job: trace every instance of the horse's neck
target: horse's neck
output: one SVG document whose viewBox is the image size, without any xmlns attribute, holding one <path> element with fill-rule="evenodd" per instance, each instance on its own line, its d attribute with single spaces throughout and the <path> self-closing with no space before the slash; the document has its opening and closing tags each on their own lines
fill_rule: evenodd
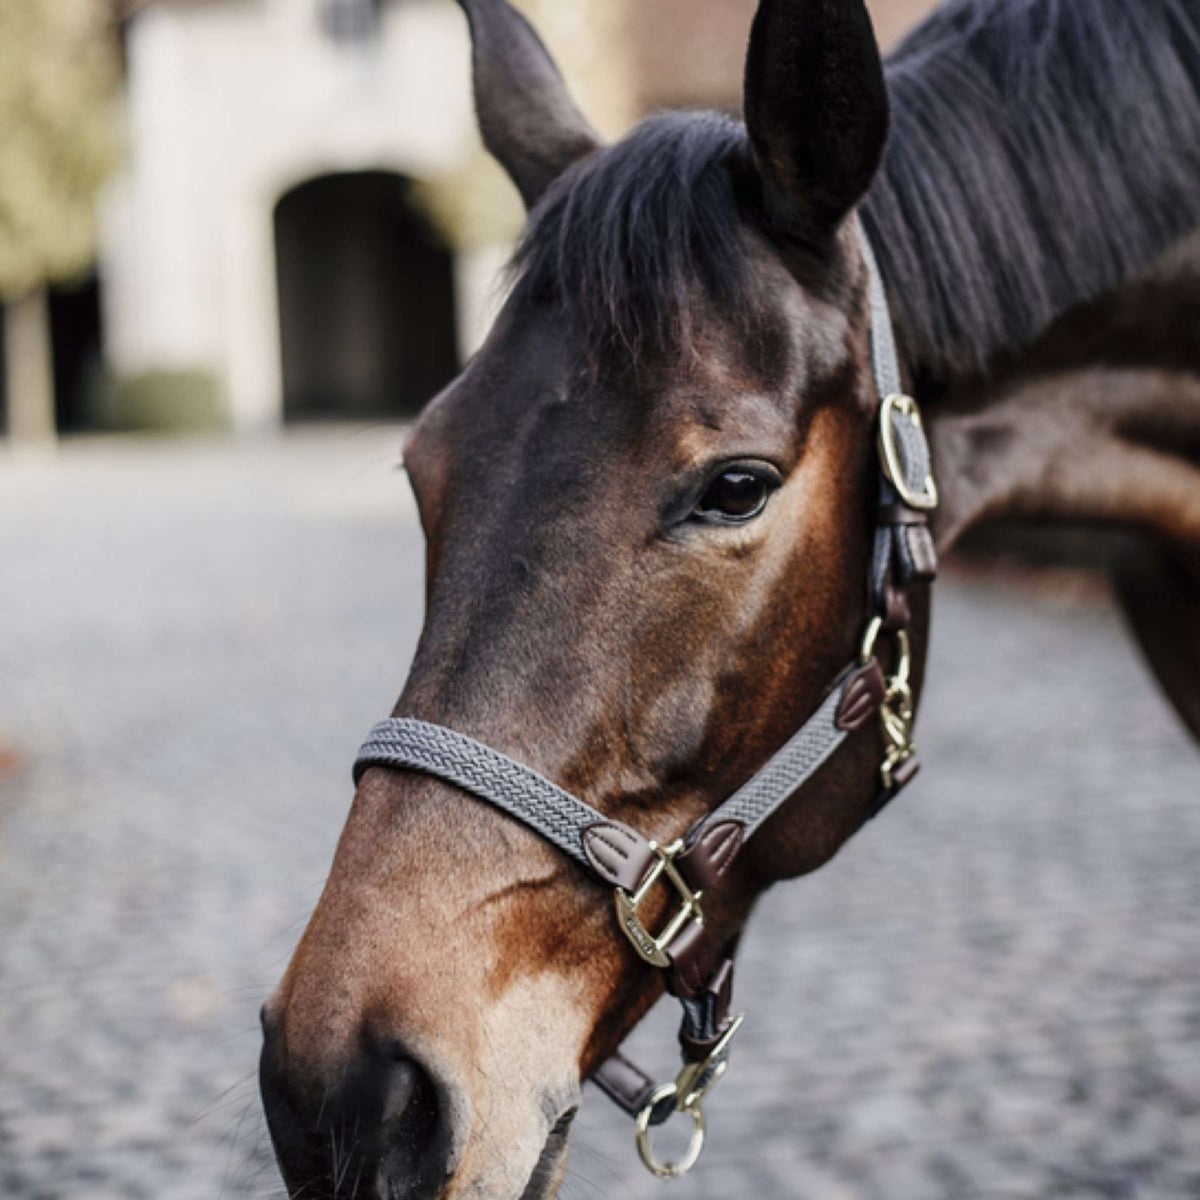
<svg viewBox="0 0 1200 1200">
<path fill-rule="evenodd" d="M 946 549 L 972 524 L 999 515 L 1134 525 L 1188 544 L 1200 545 L 1200 231 L 1137 278 L 1099 300 L 1065 313 L 1038 343 L 982 382 L 959 380 L 926 403 L 943 499 L 937 522 L 938 541 Z"/>
</svg>

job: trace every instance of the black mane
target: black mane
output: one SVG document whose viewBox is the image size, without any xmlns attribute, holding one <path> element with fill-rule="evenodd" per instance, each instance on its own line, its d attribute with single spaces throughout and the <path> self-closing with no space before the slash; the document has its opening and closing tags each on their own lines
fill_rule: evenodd
<svg viewBox="0 0 1200 1200">
<path fill-rule="evenodd" d="M 894 122 L 884 164 L 861 210 L 895 303 L 903 342 L 920 370 L 936 375 L 981 369 L 998 354 L 1030 343 L 1063 311 L 1119 284 L 1200 223 L 1200 4 L 1192 0 L 951 0 L 915 31 L 887 61 Z M 754 307 L 731 162 L 747 155 L 743 126 L 717 114 L 681 113 L 653 116 L 611 148 L 582 162 L 558 181 L 534 212 L 513 263 L 515 288 L 534 300 L 557 302 L 574 315 L 591 353 L 616 349 L 635 355 L 653 346 L 687 346 L 692 295 L 699 286 L 722 311 L 738 317 Z"/>
<path fill-rule="evenodd" d="M 905 346 L 920 366 L 937 373 L 982 368 L 999 352 L 1027 345 L 1061 312 L 1120 284 L 1200 223 L 1200 5 L 1191 0 L 951 0 L 905 40 L 887 62 L 894 121 L 883 167 L 862 211 L 896 304 Z"/>
</svg>

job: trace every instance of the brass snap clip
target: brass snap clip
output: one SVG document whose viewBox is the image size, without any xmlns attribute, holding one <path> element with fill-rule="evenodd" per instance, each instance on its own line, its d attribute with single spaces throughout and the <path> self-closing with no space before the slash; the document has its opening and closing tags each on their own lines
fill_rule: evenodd
<svg viewBox="0 0 1200 1200">
<path fill-rule="evenodd" d="M 618 923 L 638 954 L 647 962 L 659 968 L 667 968 L 671 964 L 667 952 L 672 942 L 692 919 L 703 925 L 703 914 L 700 905 L 701 893 L 692 891 L 673 863 L 685 846 L 681 838 L 666 848 L 659 847 L 653 840 L 649 844 L 656 858 L 633 893 L 618 887 L 614 897 Z M 646 929 L 639 915 L 639 908 L 652 888 L 664 874 L 678 894 L 682 904 L 657 936 Z"/>
<path fill-rule="evenodd" d="M 879 711 L 885 746 L 880 775 L 883 786 L 889 793 L 895 784 L 896 772 L 914 757 L 916 748 L 912 735 L 915 716 L 912 690 L 910 681 L 912 658 L 910 641 L 906 630 L 897 630 L 894 634 L 896 660 L 891 673 L 886 677 L 884 698 Z M 860 662 L 866 664 L 874 655 L 883 626 L 883 619 L 876 615 L 868 626 L 860 653 Z"/>
<path fill-rule="evenodd" d="M 635 1126 L 638 1151 L 645 1166 L 656 1176 L 664 1179 L 677 1178 L 689 1172 L 699 1159 L 705 1143 L 707 1130 L 703 1101 L 727 1071 L 729 1046 L 744 1022 L 745 1014 L 737 1014 L 706 1058 L 697 1062 L 685 1064 L 674 1081 L 660 1086 L 637 1115 Z M 651 1120 L 656 1110 L 667 1100 L 673 1101 L 671 1113 L 687 1114 L 693 1122 L 692 1133 L 687 1148 L 678 1160 L 663 1163 L 656 1158 L 650 1140 Z"/>
</svg>

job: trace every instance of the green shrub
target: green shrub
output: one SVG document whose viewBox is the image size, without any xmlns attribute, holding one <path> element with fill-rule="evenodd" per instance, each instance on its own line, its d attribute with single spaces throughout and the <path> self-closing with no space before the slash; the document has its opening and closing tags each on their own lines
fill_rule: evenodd
<svg viewBox="0 0 1200 1200">
<path fill-rule="evenodd" d="M 153 370 L 133 376 L 107 380 L 97 391 L 96 428 L 115 431 L 175 432 L 224 430 L 229 425 L 218 382 L 212 375 L 201 370 Z"/>
</svg>

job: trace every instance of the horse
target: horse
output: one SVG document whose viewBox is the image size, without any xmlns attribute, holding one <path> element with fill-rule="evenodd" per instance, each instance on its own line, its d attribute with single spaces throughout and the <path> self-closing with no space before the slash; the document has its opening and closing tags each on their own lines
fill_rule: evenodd
<svg viewBox="0 0 1200 1200">
<path fill-rule="evenodd" d="M 426 541 L 426 620 L 393 720 L 464 752 L 458 769 L 366 757 L 325 889 L 264 1016 L 260 1085 L 278 1163 L 292 1196 L 533 1200 L 556 1194 L 583 1081 L 604 1074 L 622 1040 L 667 988 L 722 1015 L 678 1079 L 638 1108 L 640 1135 L 668 1109 L 703 1125 L 700 1098 L 729 1062 L 728 971 L 684 976 L 696 931 L 728 961 L 757 898 L 768 886 L 821 868 L 910 775 L 909 723 L 921 693 L 929 628 L 931 560 L 984 521 L 1003 517 L 1121 528 L 1141 549 L 1117 568 L 1117 593 L 1146 655 L 1187 726 L 1200 738 L 1200 10 L 1185 0 L 949 0 L 883 62 L 863 0 L 760 0 L 750 31 L 742 121 L 705 111 L 650 115 L 618 142 L 605 145 L 579 109 L 534 29 L 503 0 L 460 0 L 471 27 L 474 94 L 481 134 L 528 208 L 506 300 L 483 347 L 415 423 L 404 454 Z M 852 674 L 856 707 L 822 762 L 765 816 L 755 837 L 712 845 L 702 889 L 684 863 L 698 827 L 815 723 Z M 564 853 L 526 808 L 503 809 L 496 771 L 511 785 L 593 811 L 637 870 Z M 897 489 L 895 432 L 926 435 L 937 482 L 881 507 L 880 470 Z M 925 561 L 873 608 L 870 577 L 882 527 Z M 891 337 L 906 396 L 880 395 L 880 349 Z M 607 870 L 628 904 L 614 921 Z M 648 965 L 662 945 L 672 971 Z"/>
</svg>

